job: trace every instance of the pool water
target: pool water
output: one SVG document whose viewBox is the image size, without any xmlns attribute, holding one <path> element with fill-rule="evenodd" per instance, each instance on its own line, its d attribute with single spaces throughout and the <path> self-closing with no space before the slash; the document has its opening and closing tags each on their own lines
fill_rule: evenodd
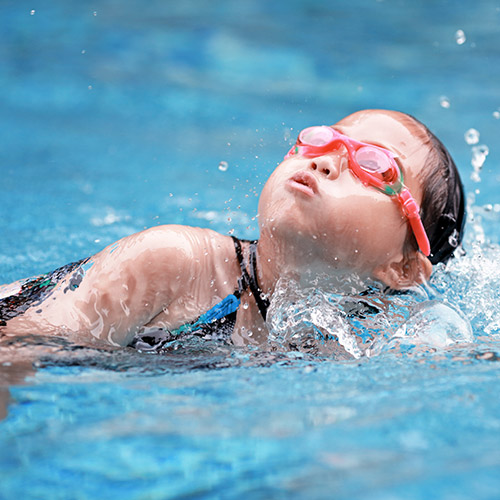
<svg viewBox="0 0 500 500">
<path fill-rule="evenodd" d="M 7 0 L 0 5 L 0 82 L 1 182 L 0 225 L 0 282 L 4 283 L 49 270 L 94 253 L 122 236 L 157 224 L 176 223 L 203 226 L 249 238 L 257 237 L 257 200 L 263 184 L 301 128 L 315 124 L 329 124 L 358 109 L 379 107 L 409 111 L 429 126 L 449 148 L 461 171 L 470 204 L 465 254 L 445 268 L 437 268 L 428 286 L 388 302 L 375 321 L 356 324 L 358 335 L 370 339 L 370 349 L 356 350 L 347 337 L 339 336 L 340 351 L 327 339 L 295 352 L 287 347 L 306 322 L 325 321 L 338 334 L 343 316 L 329 313 L 339 300 L 314 290 L 296 291 L 299 312 L 275 303 L 270 349 L 246 349 L 196 341 L 159 355 L 105 346 L 83 347 L 55 338 L 25 336 L 0 344 L 0 499 L 189 498 L 494 499 L 500 490 L 500 290 L 500 150 L 497 145 L 500 131 L 500 2 L 474 2 L 387 0 L 322 1 L 141 1 Z"/>
</svg>

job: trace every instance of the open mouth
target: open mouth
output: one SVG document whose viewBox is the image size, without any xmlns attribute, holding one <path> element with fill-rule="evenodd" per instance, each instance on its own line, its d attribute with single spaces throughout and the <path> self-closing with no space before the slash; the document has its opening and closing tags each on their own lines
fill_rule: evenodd
<svg viewBox="0 0 500 500">
<path fill-rule="evenodd" d="M 300 192 L 308 196 L 313 197 L 318 193 L 318 184 L 316 178 L 310 173 L 305 171 L 301 171 L 294 174 L 290 179 L 287 184 L 292 189 Z"/>
</svg>

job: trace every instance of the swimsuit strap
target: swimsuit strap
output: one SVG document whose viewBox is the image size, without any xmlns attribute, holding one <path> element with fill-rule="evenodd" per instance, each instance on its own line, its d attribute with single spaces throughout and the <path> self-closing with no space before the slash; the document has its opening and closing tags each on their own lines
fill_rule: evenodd
<svg viewBox="0 0 500 500">
<path fill-rule="evenodd" d="M 236 256 L 239 263 L 242 275 L 238 280 L 238 293 L 239 295 L 248 288 L 250 288 L 263 319 L 266 320 L 267 310 L 270 304 L 269 300 L 260 287 L 258 283 L 257 274 L 257 240 L 250 241 L 248 240 L 241 240 L 234 236 L 231 236 L 234 243 Z M 249 274 L 243 254 L 242 250 L 241 241 L 249 242 L 250 244 L 249 250 L 250 270 L 250 274 Z"/>
</svg>

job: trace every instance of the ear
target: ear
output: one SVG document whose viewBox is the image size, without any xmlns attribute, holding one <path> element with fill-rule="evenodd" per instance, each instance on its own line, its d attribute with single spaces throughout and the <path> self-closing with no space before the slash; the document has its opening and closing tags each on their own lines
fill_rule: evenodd
<svg viewBox="0 0 500 500">
<path fill-rule="evenodd" d="M 432 272 L 432 265 L 428 258 L 420 252 L 416 251 L 410 255 L 405 257 L 400 261 L 393 261 L 378 267 L 374 271 L 374 277 L 380 280 L 393 289 L 400 290 L 409 288 L 417 284 L 421 284 L 428 280 Z"/>
</svg>

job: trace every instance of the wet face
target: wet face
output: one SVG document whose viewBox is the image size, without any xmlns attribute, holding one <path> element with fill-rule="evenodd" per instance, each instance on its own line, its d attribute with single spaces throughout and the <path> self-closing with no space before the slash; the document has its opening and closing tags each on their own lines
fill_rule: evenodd
<svg viewBox="0 0 500 500">
<path fill-rule="evenodd" d="M 259 215 L 262 234 L 271 236 L 312 262 L 319 260 L 339 269 L 348 269 L 370 274 L 380 265 L 403 259 L 403 249 L 408 230 L 408 224 L 398 203 L 391 197 L 363 184 L 350 170 L 347 151 L 342 147 L 337 150 L 315 158 L 293 156 L 281 163 L 273 173 L 264 187 L 259 205 Z M 391 111 L 365 110 L 346 117 L 333 127 L 339 132 L 360 141 L 384 147 L 397 155 L 397 160 L 403 171 L 405 184 L 419 205 L 423 196 L 419 175 L 431 148 L 423 128 L 406 115 Z"/>
</svg>

